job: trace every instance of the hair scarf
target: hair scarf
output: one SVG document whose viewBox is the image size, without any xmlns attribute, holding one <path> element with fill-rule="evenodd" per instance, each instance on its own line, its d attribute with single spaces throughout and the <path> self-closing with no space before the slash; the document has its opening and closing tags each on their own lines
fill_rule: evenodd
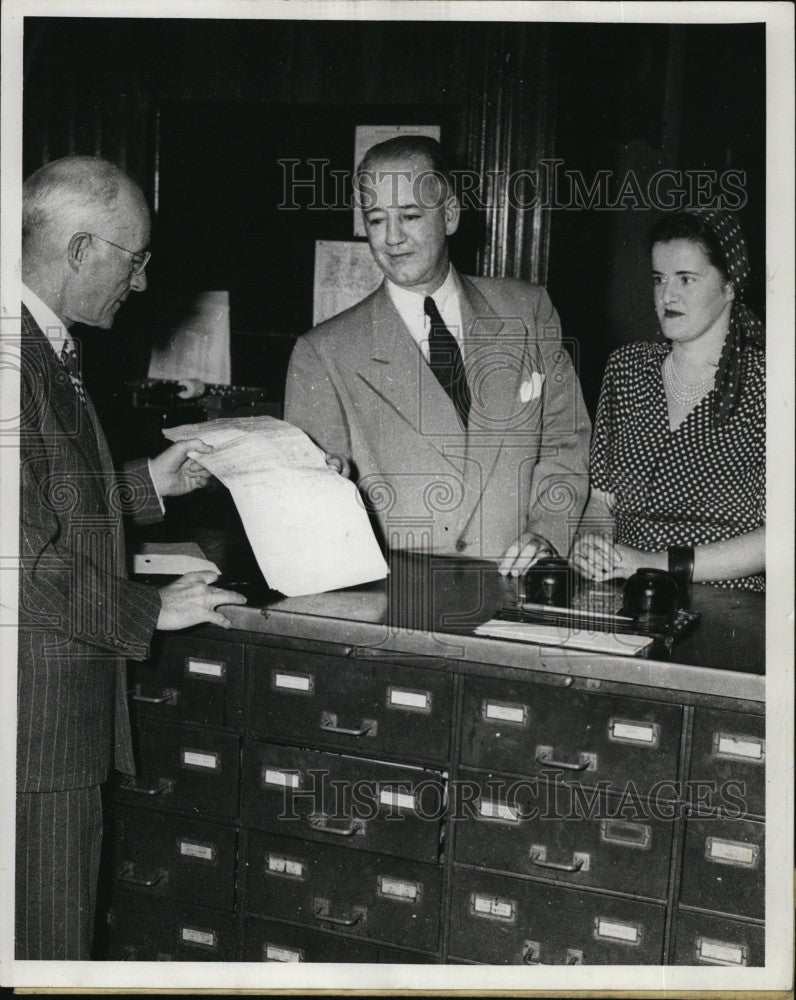
<svg viewBox="0 0 796 1000">
<path fill-rule="evenodd" d="M 743 354 L 748 344 L 765 351 L 765 328 L 760 319 L 741 299 L 750 271 L 747 247 L 739 222 L 733 214 L 725 210 L 708 209 L 704 210 L 690 210 L 690 214 L 698 216 L 714 233 L 722 251 L 727 276 L 732 281 L 735 295 L 730 316 L 729 330 L 723 346 L 713 387 L 717 390 L 717 404 L 714 414 L 714 426 L 722 426 L 734 413 L 740 401 Z"/>
</svg>

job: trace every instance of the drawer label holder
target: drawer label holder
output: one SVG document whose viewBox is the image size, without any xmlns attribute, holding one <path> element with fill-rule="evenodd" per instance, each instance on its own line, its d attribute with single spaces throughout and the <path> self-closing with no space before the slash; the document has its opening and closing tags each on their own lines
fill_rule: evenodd
<svg viewBox="0 0 796 1000">
<path fill-rule="evenodd" d="M 300 772 L 296 771 L 285 771 L 266 767 L 262 769 L 261 776 L 262 784 L 266 786 L 295 789 L 300 788 L 301 778 Z"/>
<path fill-rule="evenodd" d="M 180 939 L 182 943 L 196 946 L 212 950 L 216 949 L 217 945 L 217 935 L 216 931 L 203 929 L 187 926 L 180 926 Z"/>
<path fill-rule="evenodd" d="M 270 962 L 303 962 L 305 959 L 305 952 L 301 949 L 289 948 L 281 945 L 265 942 L 263 945 L 263 961 Z"/>
<path fill-rule="evenodd" d="M 178 852 L 182 857 L 214 863 L 216 860 L 216 845 L 209 843 L 205 843 L 184 839 L 179 839 L 178 844 Z"/>
<path fill-rule="evenodd" d="M 226 663 L 222 661 L 216 661 L 192 657 L 186 657 L 185 662 L 185 672 L 186 676 L 192 679 L 212 682 L 217 683 L 224 683 L 226 680 Z"/>
<path fill-rule="evenodd" d="M 629 945 L 639 945 L 641 941 L 641 926 L 602 917 L 596 917 L 594 921 L 594 938 Z"/>
<path fill-rule="evenodd" d="M 611 718 L 608 727 L 609 740 L 613 742 L 647 747 L 655 750 L 660 744 L 661 726 L 657 723 Z"/>
<path fill-rule="evenodd" d="M 712 862 L 725 865 L 750 869 L 758 868 L 760 849 L 759 845 L 713 837 L 708 837 L 706 841 L 705 854 L 706 859 Z"/>
<path fill-rule="evenodd" d="M 422 894 L 422 884 L 384 875 L 379 875 L 377 879 L 378 893 L 393 900 L 412 903 L 418 902 Z"/>
<path fill-rule="evenodd" d="M 427 691 L 402 688 L 392 686 L 388 687 L 387 708 L 429 713 L 431 710 L 432 702 L 431 693 Z"/>
<path fill-rule="evenodd" d="M 748 947 L 744 944 L 729 943 L 698 936 L 695 943 L 695 956 L 698 963 L 727 966 L 744 967 L 748 965 Z"/>
<path fill-rule="evenodd" d="M 294 879 L 303 880 L 305 877 L 305 863 L 299 860 L 290 858 L 286 856 L 269 853 L 266 860 L 266 870 L 268 873 Z"/>
<path fill-rule="evenodd" d="M 492 722 L 505 722 L 524 726 L 528 724 L 529 716 L 529 710 L 527 705 L 487 700 L 482 705 L 482 713 L 485 720 Z"/>
<path fill-rule="evenodd" d="M 714 758 L 732 760 L 758 764 L 765 763 L 765 740 L 750 736 L 736 735 L 722 732 L 718 732 L 713 734 L 713 754 Z"/>
<path fill-rule="evenodd" d="M 515 922 L 517 913 L 517 905 L 514 900 L 501 898 L 475 892 L 470 896 L 470 913 L 477 917 L 508 922 Z"/>
<path fill-rule="evenodd" d="M 182 748 L 181 753 L 181 758 L 182 766 L 189 769 L 201 771 L 220 771 L 220 756 L 217 752 L 209 751 L 203 751 L 186 748 Z"/>
<path fill-rule="evenodd" d="M 314 692 L 314 677 L 310 674 L 302 674 L 284 671 L 285 670 L 272 670 L 271 677 L 272 688 L 281 692 L 286 692 L 296 694 L 305 694 L 312 695 Z"/>
</svg>

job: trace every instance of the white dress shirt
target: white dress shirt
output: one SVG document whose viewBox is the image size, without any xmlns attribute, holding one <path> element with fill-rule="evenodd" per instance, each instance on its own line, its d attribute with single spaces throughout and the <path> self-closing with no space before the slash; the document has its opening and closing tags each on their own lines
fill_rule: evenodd
<svg viewBox="0 0 796 1000">
<path fill-rule="evenodd" d="M 428 341 L 430 329 L 430 321 L 424 310 L 425 295 L 399 286 L 387 279 L 387 290 L 398 312 L 428 363 L 429 353 Z M 450 267 L 446 279 L 432 297 L 448 329 L 455 338 L 464 358 L 464 341 L 462 327 L 460 300 L 460 288 L 452 267 Z"/>
<path fill-rule="evenodd" d="M 59 361 L 65 343 L 69 351 L 74 351 L 74 342 L 66 326 L 42 300 L 31 290 L 23 284 L 21 297 L 23 303 L 53 348 Z"/>
</svg>

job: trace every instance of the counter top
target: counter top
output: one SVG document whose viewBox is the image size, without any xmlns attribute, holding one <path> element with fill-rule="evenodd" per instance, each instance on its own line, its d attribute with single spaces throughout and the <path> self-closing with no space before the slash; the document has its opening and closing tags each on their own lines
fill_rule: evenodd
<svg viewBox="0 0 796 1000">
<path fill-rule="evenodd" d="M 382 656 L 398 654 L 492 664 L 521 669 L 760 702 L 765 700 L 765 595 L 701 586 L 693 587 L 692 608 L 703 616 L 692 632 L 675 644 L 670 661 L 590 653 L 475 636 L 472 631 L 503 608 L 517 606 L 520 581 L 498 575 L 494 562 L 393 553 L 388 579 L 346 590 L 288 599 L 269 591 L 250 591 L 247 607 L 228 606 L 225 610 L 234 627 L 248 633 L 338 643 Z"/>
</svg>

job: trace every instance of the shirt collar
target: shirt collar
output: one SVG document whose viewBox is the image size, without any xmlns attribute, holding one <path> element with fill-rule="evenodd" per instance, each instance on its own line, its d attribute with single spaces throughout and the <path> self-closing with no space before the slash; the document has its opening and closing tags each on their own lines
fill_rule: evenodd
<svg viewBox="0 0 796 1000">
<path fill-rule="evenodd" d="M 415 312 L 424 315 L 424 301 L 427 296 L 410 289 L 404 288 L 396 284 L 387 277 L 386 282 L 388 291 L 396 307 L 401 314 Z M 458 288 L 455 278 L 453 268 L 449 265 L 448 273 L 444 282 L 432 295 L 438 310 L 442 313 L 446 309 L 451 298 L 458 295 Z"/>
<path fill-rule="evenodd" d="M 61 353 L 65 344 L 69 350 L 74 350 L 73 340 L 65 324 L 33 291 L 23 284 L 22 289 L 22 301 L 60 359 Z"/>
</svg>

